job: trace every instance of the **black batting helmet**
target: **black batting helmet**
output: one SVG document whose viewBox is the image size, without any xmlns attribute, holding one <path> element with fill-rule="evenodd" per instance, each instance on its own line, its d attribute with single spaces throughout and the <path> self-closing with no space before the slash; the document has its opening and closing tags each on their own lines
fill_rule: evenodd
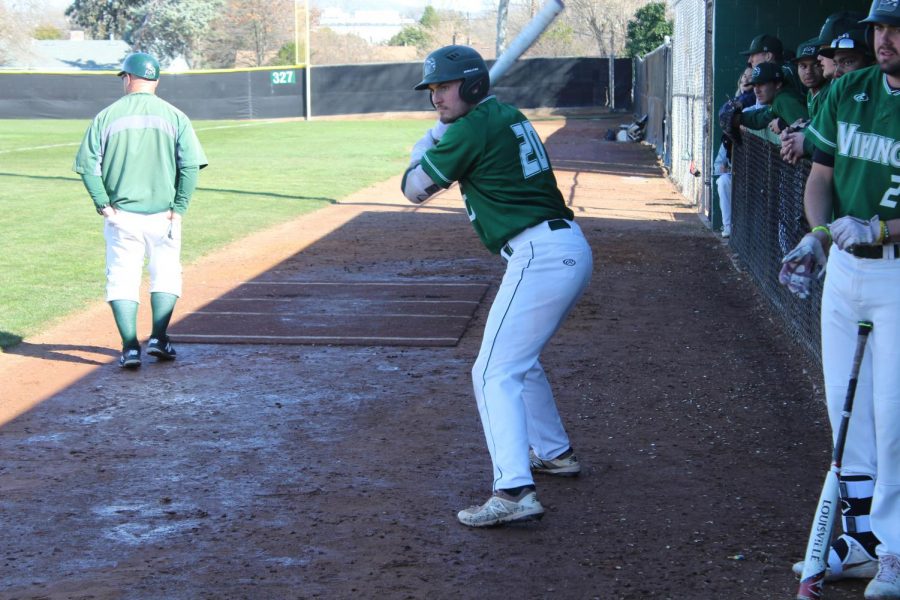
<svg viewBox="0 0 900 600">
<path fill-rule="evenodd" d="M 471 47 L 459 45 L 450 45 L 438 49 L 429 54 L 423 65 L 423 80 L 413 88 L 419 90 L 424 90 L 431 84 L 458 80 L 462 80 L 459 91 L 460 97 L 466 102 L 472 104 L 477 103 L 487 96 L 490 85 L 489 73 L 485 62 L 479 53 Z"/>
</svg>

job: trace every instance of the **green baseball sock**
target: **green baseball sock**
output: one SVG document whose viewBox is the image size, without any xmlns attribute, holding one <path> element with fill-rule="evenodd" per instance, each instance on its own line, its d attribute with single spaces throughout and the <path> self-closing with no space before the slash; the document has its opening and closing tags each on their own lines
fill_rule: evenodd
<svg viewBox="0 0 900 600">
<path fill-rule="evenodd" d="M 172 294 L 160 292 L 151 293 L 152 325 L 151 337 L 156 339 L 165 340 L 167 335 L 167 330 L 178 296 Z"/>
<path fill-rule="evenodd" d="M 113 300 L 109 302 L 112 309 L 115 321 L 122 340 L 123 349 L 139 349 L 140 347 L 137 338 L 136 325 L 138 308 L 138 303 L 133 301 L 125 300 Z"/>
</svg>

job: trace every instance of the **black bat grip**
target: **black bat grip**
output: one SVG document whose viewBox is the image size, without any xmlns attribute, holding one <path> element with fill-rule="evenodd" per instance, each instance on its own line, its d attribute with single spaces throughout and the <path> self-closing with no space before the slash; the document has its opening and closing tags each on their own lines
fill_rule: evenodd
<svg viewBox="0 0 900 600">
<path fill-rule="evenodd" d="M 850 415 L 851 415 L 857 386 L 859 371 L 868 337 L 873 328 L 873 323 L 869 321 L 859 321 L 857 343 L 853 361 L 847 393 L 843 407 L 841 421 L 836 439 L 832 459 L 833 467 L 839 474 L 845 444 Z"/>
</svg>

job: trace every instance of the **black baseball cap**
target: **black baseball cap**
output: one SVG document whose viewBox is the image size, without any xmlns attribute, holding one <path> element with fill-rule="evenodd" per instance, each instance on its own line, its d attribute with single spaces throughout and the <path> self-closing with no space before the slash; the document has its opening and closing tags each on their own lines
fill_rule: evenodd
<svg viewBox="0 0 900 600">
<path fill-rule="evenodd" d="M 796 51 L 796 55 L 790 62 L 795 63 L 795 64 L 802 60 L 809 59 L 815 60 L 819 51 L 818 37 L 814 37 L 799 44 Z"/>
<path fill-rule="evenodd" d="M 855 27 L 858 27 L 858 23 L 865 18 L 865 14 L 855 11 L 839 11 L 828 16 L 821 29 L 818 40 L 818 44 L 827 48 L 833 40 L 842 34 Z"/>
<path fill-rule="evenodd" d="M 751 84 L 760 84 L 770 82 L 779 82 L 784 81 L 784 73 L 780 65 L 772 62 L 763 62 L 754 67 L 750 81 Z"/>
<path fill-rule="evenodd" d="M 868 56 L 873 55 L 867 43 L 865 30 L 857 27 L 856 29 L 852 29 L 836 37 L 827 48 L 820 49 L 818 53 L 827 58 L 833 58 L 837 50 L 855 50 Z"/>
<path fill-rule="evenodd" d="M 783 54 L 783 44 L 777 37 L 767 34 L 761 34 L 751 41 L 749 49 L 739 53 L 742 55 L 747 56 L 763 52 L 770 52 L 779 56 Z"/>
</svg>

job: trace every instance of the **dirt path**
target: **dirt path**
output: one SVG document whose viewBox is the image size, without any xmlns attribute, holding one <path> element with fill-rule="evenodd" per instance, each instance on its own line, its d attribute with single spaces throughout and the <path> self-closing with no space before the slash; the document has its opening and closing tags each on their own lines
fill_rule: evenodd
<svg viewBox="0 0 900 600">
<path fill-rule="evenodd" d="M 549 513 L 540 523 L 485 531 L 472 531 L 455 523 L 455 511 L 487 497 L 490 466 L 467 376 L 504 263 L 481 249 L 453 190 L 419 208 L 405 203 L 392 180 L 309 216 L 243 241 L 191 267 L 180 312 L 188 312 L 261 272 L 298 279 L 491 281 L 492 287 L 459 345 L 453 348 L 227 345 L 184 344 L 174 365 L 148 363 L 134 374 L 113 367 L 115 336 L 107 307 L 99 306 L 0 357 L 4 387 L 0 433 L 1 598 L 487 598 L 790 598 L 796 590 L 788 565 L 799 558 L 829 451 L 824 411 L 799 351 L 772 326 L 747 281 L 733 269 L 727 250 L 661 174 L 648 148 L 600 141 L 610 121 L 539 121 L 562 187 L 595 251 L 595 274 L 590 288 L 543 358 L 585 472 L 575 480 L 538 479 L 538 491 Z M 859 598 L 861 583 L 831 587 L 829 598 Z"/>
</svg>

